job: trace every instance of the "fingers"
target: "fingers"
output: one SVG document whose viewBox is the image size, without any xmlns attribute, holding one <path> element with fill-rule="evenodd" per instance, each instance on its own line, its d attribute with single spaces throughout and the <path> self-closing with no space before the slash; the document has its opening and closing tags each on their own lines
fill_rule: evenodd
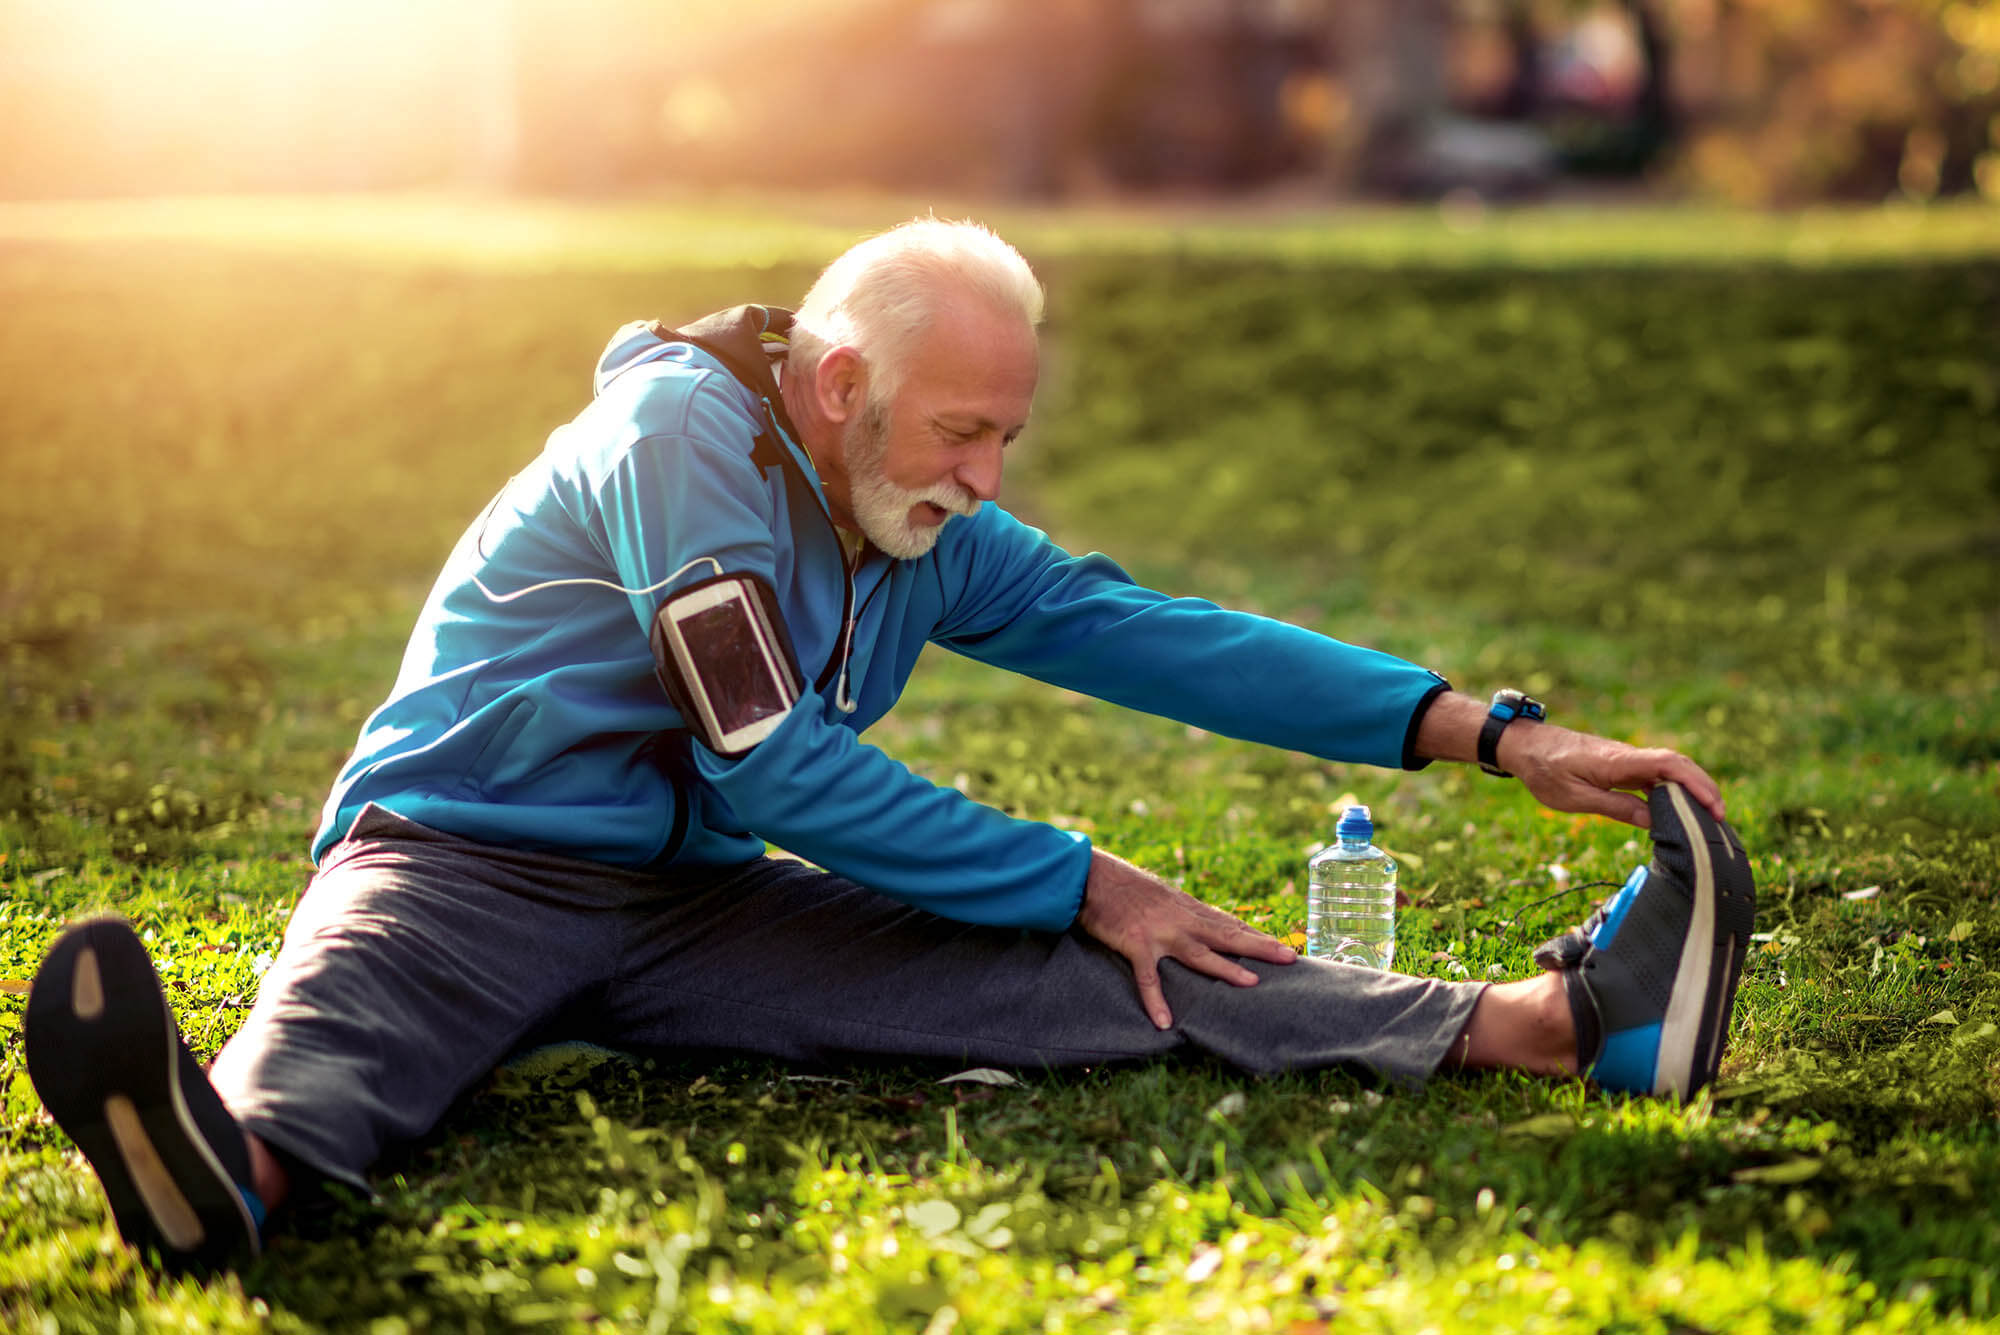
<svg viewBox="0 0 2000 1335">
<path fill-rule="evenodd" d="M 1207 904 L 1197 904 L 1196 912 L 1218 931 L 1198 931 L 1192 934 L 1196 943 L 1231 955 L 1244 956 L 1275 964 L 1288 964 L 1296 960 L 1297 952 L 1270 934 L 1250 926 L 1226 911 Z"/>
<path fill-rule="evenodd" d="M 1248 939 L 1232 943 L 1228 947 L 1230 953 L 1273 964 L 1286 965 L 1294 963 L 1299 957 L 1297 951 L 1290 946 L 1261 932 L 1253 932 Z"/>
<path fill-rule="evenodd" d="M 1258 975 L 1201 943 L 1193 943 L 1172 957 L 1189 968 L 1241 987 L 1254 986 L 1258 981 Z"/>
<path fill-rule="evenodd" d="M 1156 1028 L 1164 1031 L 1172 1026 L 1172 1015 L 1164 997 L 1156 961 L 1148 961 L 1140 957 L 1128 957 L 1142 1007 Z"/>
<path fill-rule="evenodd" d="M 1602 791 L 1592 794 L 1590 810 L 1641 828 L 1650 828 L 1650 809 L 1647 803 L 1634 795 L 1621 791 Z"/>
<path fill-rule="evenodd" d="M 1701 766 L 1686 756 L 1667 748 L 1638 748 L 1585 734 L 1572 734 L 1567 738 L 1551 733 L 1551 738 L 1568 744 L 1550 753 L 1538 777 L 1524 775 L 1536 796 L 1555 809 L 1602 814 L 1642 828 L 1650 828 L 1650 815 L 1643 797 L 1633 797 L 1634 790 L 1642 794 L 1668 781 L 1683 786 L 1692 798 L 1720 820 L 1725 814 L 1719 785 Z"/>
<path fill-rule="evenodd" d="M 1170 957 L 1194 970 L 1240 986 L 1254 986 L 1258 975 L 1225 956 L 1238 956 L 1272 964 L 1291 964 L 1298 956 L 1288 945 L 1126 863 L 1096 849 L 1076 922 L 1079 928 L 1123 956 L 1131 967 L 1141 1007 L 1157 1028 L 1167 1029 L 1174 1023 L 1161 986 L 1159 960 Z"/>
<path fill-rule="evenodd" d="M 1718 784 L 1708 773 L 1692 760 L 1677 753 L 1669 753 L 1670 759 L 1663 768 L 1670 771 L 1663 776 L 1682 785 L 1692 797 L 1718 820 L 1726 819 L 1725 807 Z"/>
<path fill-rule="evenodd" d="M 1192 970 L 1240 987 L 1255 986 L 1259 975 L 1228 957 L 1232 954 L 1280 965 L 1296 962 L 1297 953 L 1288 946 L 1231 918 L 1232 930 L 1211 934 L 1184 933 L 1179 939 L 1124 953 L 1132 967 L 1135 986 L 1143 1009 L 1157 1028 L 1165 1031 L 1174 1022 L 1164 996 L 1158 964 L 1159 959 L 1171 958 Z"/>
<path fill-rule="evenodd" d="M 1674 782 L 1685 788 L 1691 797 L 1719 820 L 1724 819 L 1724 806 L 1718 784 L 1701 766 L 1680 753 L 1663 749 L 1631 750 L 1621 756 L 1617 774 L 1606 783 L 1605 787 L 1650 789 L 1664 782 Z M 1634 817 L 1612 812 L 1605 812 L 1643 827 L 1650 827 L 1649 814 Z"/>
</svg>

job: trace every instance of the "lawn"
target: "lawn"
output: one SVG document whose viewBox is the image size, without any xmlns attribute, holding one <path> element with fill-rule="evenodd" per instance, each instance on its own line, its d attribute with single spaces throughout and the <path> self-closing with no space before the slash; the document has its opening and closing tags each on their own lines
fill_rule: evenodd
<svg viewBox="0 0 2000 1335">
<path fill-rule="evenodd" d="M 1431 664 L 1470 692 L 1522 685 L 1567 723 L 1690 752 L 1720 778 L 1760 886 L 1759 929 L 1720 1086 L 1687 1108 L 1554 1082 L 1450 1076 L 1408 1093 L 1339 1071 L 1259 1081 L 1194 1063 L 946 1082 L 931 1068 L 800 1071 L 759 1061 L 633 1060 L 591 1049 L 536 1052 L 471 1093 L 431 1136 L 380 1165 L 372 1198 L 332 1192 L 239 1274 L 162 1278 L 113 1243 L 95 1182 L 40 1111 L 20 1055 L 21 991 L 64 920 L 109 907 L 146 932 L 189 1041 L 207 1058 L 234 1032 L 308 874 L 303 851 L 330 778 L 385 689 L 426 584 L 459 530 L 579 401 L 603 338 L 623 320 L 796 298 L 819 260 L 895 208 L 615 209 L 345 202 L 0 209 L 0 927 L 0 1325 L 28 1330 L 195 1329 L 1072 1330 L 1839 1330 L 2000 1325 L 2000 703 L 2000 220 L 1989 210 L 1735 219 L 1711 215 L 1269 218 L 1025 215 L 1008 220 L 1051 287 L 1046 390 L 1011 464 L 1007 503 L 1074 548 L 1102 548 L 1157 585 L 1271 613 Z M 1368 801 L 1404 872 L 1398 968 L 1432 976 L 1511 976 L 1646 852 L 1630 829 L 1541 811 L 1517 787 L 1453 765 L 1399 775 L 1253 747 L 1121 712 L 934 653 L 872 742 L 987 802 L 1071 826 L 1277 933 L 1303 925 L 1303 866 L 1345 800 Z"/>
</svg>

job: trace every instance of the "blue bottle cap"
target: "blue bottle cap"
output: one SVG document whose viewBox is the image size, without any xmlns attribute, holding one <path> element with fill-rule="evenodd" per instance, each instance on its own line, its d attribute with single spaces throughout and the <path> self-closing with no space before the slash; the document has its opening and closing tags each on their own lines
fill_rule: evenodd
<svg viewBox="0 0 2000 1335">
<path fill-rule="evenodd" d="M 1370 810 L 1365 804 L 1346 807 L 1337 825 L 1337 837 L 1344 841 L 1366 842 L 1371 839 L 1374 832 Z"/>
</svg>

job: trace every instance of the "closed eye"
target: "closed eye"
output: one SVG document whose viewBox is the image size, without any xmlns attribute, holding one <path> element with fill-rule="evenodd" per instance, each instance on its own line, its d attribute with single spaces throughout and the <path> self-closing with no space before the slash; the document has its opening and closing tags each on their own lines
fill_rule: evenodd
<svg viewBox="0 0 2000 1335">
<path fill-rule="evenodd" d="M 962 428 L 933 420 L 932 426 L 942 438 L 954 445 L 969 445 L 998 430 L 998 424 L 983 419 L 971 426 Z M 1003 446 L 1012 444 L 1023 432 L 1025 424 L 1001 434 L 1000 439 Z"/>
</svg>

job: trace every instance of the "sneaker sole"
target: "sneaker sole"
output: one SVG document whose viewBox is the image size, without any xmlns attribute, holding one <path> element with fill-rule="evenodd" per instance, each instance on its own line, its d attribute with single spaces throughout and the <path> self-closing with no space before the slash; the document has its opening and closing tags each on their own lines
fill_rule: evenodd
<svg viewBox="0 0 2000 1335">
<path fill-rule="evenodd" d="M 1686 1098 L 1713 1079 L 1722 1052 L 1754 916 L 1754 894 L 1745 851 L 1730 829 L 1692 801 L 1681 785 L 1667 784 L 1663 790 L 1688 840 L 1692 902 L 1689 926 L 1676 967 L 1673 988 L 1661 1026 L 1654 1092 Z"/>
<path fill-rule="evenodd" d="M 259 1249 L 258 1229 L 232 1175 L 216 1152 L 211 1136 L 241 1135 L 210 1089 L 190 1092 L 182 1068 L 191 1066 L 150 958 L 128 924 L 108 917 L 79 924 L 60 937 L 36 974 L 24 1019 L 24 1044 L 30 1078 L 50 1115 L 86 1156 L 102 1185 L 121 1233 L 135 1249 L 156 1248 L 168 1263 L 216 1264 Z"/>
</svg>

